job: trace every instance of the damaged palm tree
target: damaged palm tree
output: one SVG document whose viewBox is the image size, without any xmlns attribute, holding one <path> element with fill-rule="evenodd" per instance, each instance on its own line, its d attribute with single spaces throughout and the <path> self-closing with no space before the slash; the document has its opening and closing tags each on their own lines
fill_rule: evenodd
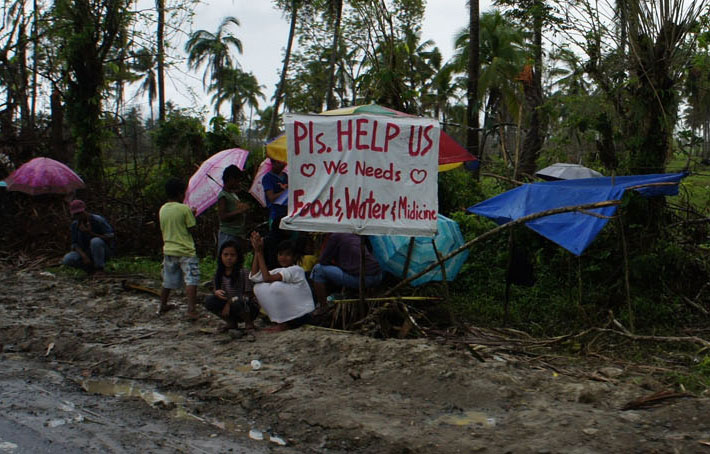
<svg viewBox="0 0 710 454">
<path fill-rule="evenodd" d="M 691 1 L 676 0 L 657 2 L 626 2 L 629 34 L 631 82 L 629 86 L 630 98 L 635 100 L 637 112 L 631 112 L 632 116 L 626 117 L 626 127 L 632 140 L 628 140 L 630 172 L 638 174 L 662 173 L 672 145 L 672 133 L 677 121 L 678 103 L 677 90 L 683 72 L 691 56 L 692 29 L 697 26 L 698 18 L 706 6 L 706 1 Z M 639 114 L 641 122 L 636 120 L 634 113 Z"/>
<path fill-rule="evenodd" d="M 586 53 L 585 70 L 603 95 L 616 118 L 607 118 L 598 129 L 603 138 L 606 159 L 605 164 L 616 163 L 617 159 L 609 159 L 608 154 L 620 155 L 630 174 L 646 174 L 663 173 L 672 145 L 672 134 L 678 119 L 678 92 L 683 74 L 693 54 L 700 16 L 709 4 L 706 0 L 678 0 L 656 1 L 621 0 L 601 2 L 583 1 L 567 3 L 565 13 L 570 26 L 561 30 L 577 47 Z"/>
</svg>

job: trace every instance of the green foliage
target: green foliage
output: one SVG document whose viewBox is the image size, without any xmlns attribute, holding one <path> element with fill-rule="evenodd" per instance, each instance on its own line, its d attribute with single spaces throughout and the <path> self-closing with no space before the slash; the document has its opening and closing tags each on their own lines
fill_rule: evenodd
<svg viewBox="0 0 710 454">
<path fill-rule="evenodd" d="M 225 118 L 221 116 L 215 116 L 210 121 L 210 126 L 213 128 L 205 134 L 205 145 L 207 149 L 206 155 L 210 156 L 218 152 L 226 149 L 238 147 L 240 142 L 241 134 L 239 128 L 236 124 L 227 122 Z"/>
<path fill-rule="evenodd" d="M 710 387 L 710 356 L 704 355 L 687 373 L 679 372 L 672 372 L 668 373 L 668 377 L 674 382 L 686 389 L 688 391 L 698 393 L 705 393 Z"/>
<path fill-rule="evenodd" d="M 447 215 L 456 211 L 463 210 L 472 205 L 485 199 L 479 184 L 475 180 L 472 173 L 460 167 L 446 172 L 440 172 L 438 178 L 439 206 L 439 210 L 442 214 Z"/>
<path fill-rule="evenodd" d="M 206 133 L 201 118 L 192 115 L 185 109 L 179 109 L 169 106 L 168 112 L 165 121 L 159 124 L 152 132 L 154 142 L 166 159 L 170 171 L 176 175 L 191 175 L 194 170 L 189 164 L 202 162 L 208 155 L 205 145 Z"/>
</svg>

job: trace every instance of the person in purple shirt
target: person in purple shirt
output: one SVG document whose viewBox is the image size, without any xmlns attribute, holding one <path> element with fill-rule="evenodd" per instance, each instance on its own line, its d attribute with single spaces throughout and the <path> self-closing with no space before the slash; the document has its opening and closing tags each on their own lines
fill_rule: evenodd
<svg viewBox="0 0 710 454">
<path fill-rule="evenodd" d="M 327 236 L 319 258 L 319 263 L 314 266 L 311 275 L 319 309 L 322 310 L 327 306 L 328 286 L 340 288 L 358 288 L 360 273 L 360 237 L 354 234 L 346 233 L 332 233 Z M 383 274 L 377 261 L 366 247 L 364 260 L 365 270 L 365 287 L 377 286 L 383 279 Z"/>
</svg>

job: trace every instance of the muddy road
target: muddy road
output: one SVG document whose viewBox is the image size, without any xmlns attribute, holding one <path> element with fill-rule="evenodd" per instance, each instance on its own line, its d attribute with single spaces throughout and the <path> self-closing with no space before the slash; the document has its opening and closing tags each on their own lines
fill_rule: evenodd
<svg viewBox="0 0 710 454">
<path fill-rule="evenodd" d="M 220 322 L 208 315 L 194 324 L 182 320 L 184 309 L 156 317 L 157 300 L 152 295 L 123 289 L 118 278 L 94 281 L 63 278 L 44 272 L 24 272 L 5 267 L 0 274 L 0 342 L 5 350 L 0 356 L 0 452 L 20 452 L 21 443 L 6 438 L 8 433 L 36 433 L 37 446 L 66 446 L 69 452 L 128 452 L 439 453 L 503 452 L 516 453 L 710 453 L 710 401 L 702 397 L 668 398 L 655 407 L 621 410 L 631 400 L 668 389 L 660 377 L 626 365 L 554 356 L 541 361 L 500 351 L 478 349 L 482 362 L 468 348 L 446 343 L 440 339 L 382 340 L 313 327 L 278 333 L 257 332 L 252 340 L 214 333 Z M 142 284 L 158 288 L 159 283 L 147 281 Z M 252 360 L 259 360 L 260 368 L 252 368 Z"/>
</svg>

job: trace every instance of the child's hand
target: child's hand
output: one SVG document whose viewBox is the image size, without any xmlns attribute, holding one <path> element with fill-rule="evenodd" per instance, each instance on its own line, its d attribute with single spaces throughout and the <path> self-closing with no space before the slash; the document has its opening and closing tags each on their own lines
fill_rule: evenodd
<svg viewBox="0 0 710 454">
<path fill-rule="evenodd" d="M 250 241 L 253 249 L 256 250 L 258 249 L 261 238 L 258 232 L 254 231 L 253 231 L 250 238 Z"/>
<path fill-rule="evenodd" d="M 191 210 L 194 216 L 197 216 L 197 208 L 195 207 L 191 207 Z"/>
<path fill-rule="evenodd" d="M 215 290 L 214 294 L 215 294 L 219 299 L 226 300 L 227 298 L 226 292 L 224 290 L 218 289 L 220 290 Z"/>
<path fill-rule="evenodd" d="M 281 189 L 283 192 L 283 190 L 287 190 L 288 188 L 288 184 L 286 183 L 287 184 L 281 183 L 277 183 Z"/>
</svg>

